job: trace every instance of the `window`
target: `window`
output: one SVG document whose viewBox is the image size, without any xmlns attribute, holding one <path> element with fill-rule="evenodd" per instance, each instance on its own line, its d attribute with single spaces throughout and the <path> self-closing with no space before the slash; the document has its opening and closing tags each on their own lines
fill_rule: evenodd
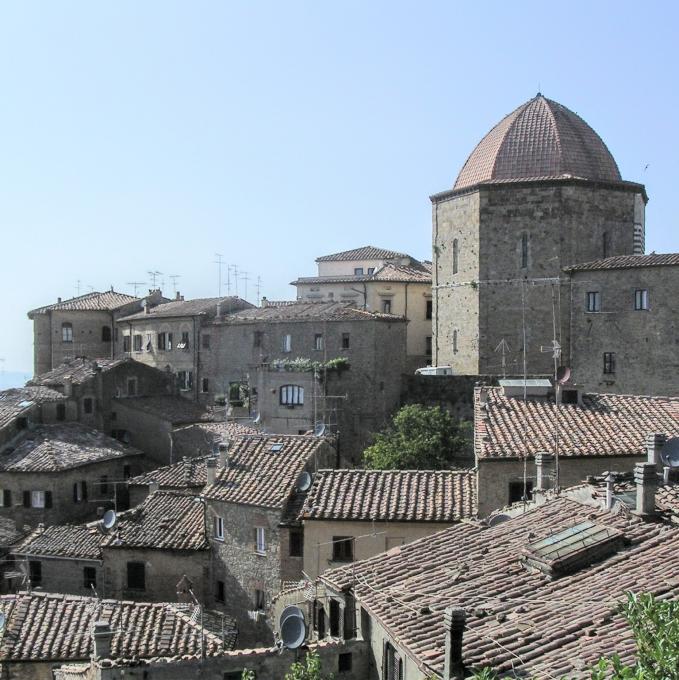
<svg viewBox="0 0 679 680">
<path fill-rule="evenodd" d="M 303 557 L 303 529 L 290 529 L 289 536 L 289 556 L 294 557 Z"/>
<path fill-rule="evenodd" d="M 84 502 L 87 500 L 87 486 L 85 480 L 80 482 L 75 482 L 73 485 L 73 500 L 76 504 Z"/>
<path fill-rule="evenodd" d="M 32 586 L 36 586 L 42 584 L 42 567 L 41 562 L 37 561 L 29 561 L 29 575 L 30 581 Z"/>
<path fill-rule="evenodd" d="M 201 338 L 202 342 L 202 349 L 207 350 L 211 349 L 210 348 L 210 340 L 211 342 L 210 334 L 202 334 Z"/>
<path fill-rule="evenodd" d="M 159 332 L 157 335 L 157 346 L 158 350 L 165 351 L 167 348 L 167 332 Z"/>
<path fill-rule="evenodd" d="M 354 275 L 358 276 L 362 276 L 364 273 L 364 269 L 361 267 L 357 268 L 354 268 Z"/>
<path fill-rule="evenodd" d="M 141 352 L 142 350 L 142 335 L 140 334 L 135 334 L 133 337 L 133 351 L 137 352 Z"/>
<path fill-rule="evenodd" d="M 111 342 L 111 328 L 108 326 L 103 326 L 102 329 L 102 342 Z"/>
<path fill-rule="evenodd" d="M 166 345 L 166 349 L 169 351 L 173 349 L 173 334 L 170 332 L 168 332 L 167 335 Z"/>
<path fill-rule="evenodd" d="M 586 293 L 586 308 L 587 312 L 599 312 L 601 308 L 601 304 L 600 293 L 597 291 L 591 291 Z"/>
<path fill-rule="evenodd" d="M 128 354 L 131 350 L 131 339 L 130 335 L 124 335 L 123 338 L 123 352 L 128 352 Z"/>
<path fill-rule="evenodd" d="M 11 507 L 12 503 L 11 496 L 11 490 L 7 489 L 3 489 L 1 494 L 0 499 L 2 503 L 2 507 Z"/>
<path fill-rule="evenodd" d="M 254 531 L 255 537 L 255 552 L 260 553 L 266 553 L 265 530 L 263 527 L 256 527 Z"/>
<path fill-rule="evenodd" d="M 127 588 L 132 590 L 145 591 L 145 564 L 142 562 L 127 562 Z"/>
<path fill-rule="evenodd" d="M 223 603 L 225 600 L 225 582 L 222 580 L 217 580 L 215 586 L 215 601 Z"/>
<path fill-rule="evenodd" d="M 635 299 L 634 308 L 636 311 L 649 310 L 648 301 L 648 290 L 644 289 L 636 289 L 635 292 Z"/>
<path fill-rule="evenodd" d="M 85 414 L 92 414 L 94 409 L 93 408 L 93 399 L 89 397 L 83 399 L 83 409 Z"/>
<path fill-rule="evenodd" d="M 353 537 L 333 536 L 332 540 L 333 546 L 332 560 L 339 562 L 352 562 L 354 558 L 354 541 Z"/>
<path fill-rule="evenodd" d="M 182 370 L 177 372 L 176 376 L 178 388 L 181 390 L 189 390 L 193 388 L 193 372 L 191 371 Z"/>
<path fill-rule="evenodd" d="M 46 501 L 45 492 L 41 490 L 35 490 L 30 492 L 30 506 L 34 508 L 46 508 Z"/>
<path fill-rule="evenodd" d="M 341 340 L 341 349 L 349 349 L 350 347 L 350 333 L 342 333 Z"/>
<path fill-rule="evenodd" d="M 383 661 L 383 671 L 382 676 L 384 680 L 403 680 L 403 665 L 400 656 L 392 644 L 385 640 L 384 644 Z"/>
<path fill-rule="evenodd" d="M 84 567 L 83 572 L 83 577 L 84 579 L 83 584 L 85 589 L 89 589 L 96 588 L 97 583 L 96 574 L 96 567 Z"/>
<path fill-rule="evenodd" d="M 209 392 L 209 380 L 207 377 L 203 377 L 201 383 L 201 389 L 203 393 L 205 393 Z"/>
<path fill-rule="evenodd" d="M 28 491 L 29 490 L 23 492 L 23 505 L 27 508 L 46 508 L 48 509 L 52 507 L 52 495 L 51 491 L 44 491 L 40 490 Z"/>
<path fill-rule="evenodd" d="M 367 270 L 367 274 L 369 275 L 373 275 L 375 271 L 375 268 L 373 267 L 369 267 Z"/>
<path fill-rule="evenodd" d="M 326 634 L 325 615 L 325 610 L 320 602 L 316 601 L 315 604 L 315 610 L 316 616 L 315 620 L 317 635 L 319 640 L 324 639 Z"/>
<path fill-rule="evenodd" d="M 190 346 L 189 339 L 189 332 L 183 330 L 181 340 L 177 345 L 177 350 L 182 350 L 189 351 Z"/>
<path fill-rule="evenodd" d="M 338 672 L 351 672 L 352 668 L 352 653 L 340 653 L 338 657 Z"/>
<path fill-rule="evenodd" d="M 532 499 L 533 482 L 531 480 L 527 480 L 525 488 L 526 492 L 526 498 L 524 499 L 524 481 L 515 481 L 509 482 L 509 504 Z"/>
<path fill-rule="evenodd" d="M 282 343 L 282 351 L 285 353 L 291 352 L 292 346 L 292 339 L 291 334 L 286 334 L 283 336 Z"/>
<path fill-rule="evenodd" d="M 257 610 L 265 610 L 265 592 L 259 589 L 255 589 L 254 594 L 253 600 L 254 608 Z"/>
<path fill-rule="evenodd" d="M 452 249 L 452 271 L 453 275 L 458 273 L 459 255 L 459 250 L 458 239 L 454 239 Z"/>
<path fill-rule="evenodd" d="M 279 400 L 281 405 L 286 405 L 291 406 L 304 404 L 304 388 L 296 385 L 283 385 L 279 390 Z"/>
<path fill-rule="evenodd" d="M 529 238 L 527 233 L 523 233 L 521 239 L 521 268 L 525 270 L 528 266 L 529 252 Z"/>
<path fill-rule="evenodd" d="M 216 516 L 213 519 L 214 537 L 219 540 L 224 540 L 224 521 L 222 517 Z"/>
<path fill-rule="evenodd" d="M 391 314 L 392 310 L 392 301 L 389 299 L 382 301 L 382 312 L 386 314 Z"/>
<path fill-rule="evenodd" d="M 431 320 L 433 316 L 433 301 L 431 300 L 427 300 L 426 303 L 426 310 L 425 317 L 427 320 Z"/>
<path fill-rule="evenodd" d="M 137 377 L 127 378 L 127 396 L 135 396 L 137 393 Z"/>
<path fill-rule="evenodd" d="M 253 346 L 256 347 L 262 347 L 263 343 L 264 332 L 259 330 L 254 332 L 253 339 Z"/>
<path fill-rule="evenodd" d="M 69 343 L 73 343 L 73 328 L 71 322 L 63 322 L 62 325 L 62 342 Z"/>
<path fill-rule="evenodd" d="M 109 488 L 108 479 L 107 475 L 102 475 L 100 478 L 99 486 L 100 490 L 101 495 L 107 495 L 109 492 Z"/>
<path fill-rule="evenodd" d="M 147 333 L 146 336 L 145 350 L 149 352 L 153 350 L 152 335 L 151 333 Z"/>
<path fill-rule="evenodd" d="M 324 344 L 323 334 L 318 333 L 314 335 L 314 350 L 323 350 Z"/>
<path fill-rule="evenodd" d="M 127 464 L 123 466 L 123 478 L 128 480 L 131 476 L 131 465 Z"/>
<path fill-rule="evenodd" d="M 425 341 L 425 355 L 430 357 L 431 355 L 432 357 L 432 336 L 426 336 Z"/>
<path fill-rule="evenodd" d="M 330 632 L 330 636 L 336 638 L 340 637 L 340 607 L 338 601 L 334 599 L 330 599 L 329 606 Z"/>
<path fill-rule="evenodd" d="M 603 374 L 614 374 L 616 369 L 615 362 L 615 352 L 605 352 L 603 355 Z"/>
<path fill-rule="evenodd" d="M 59 421 L 64 421 L 66 416 L 66 408 L 64 404 L 57 404 L 56 409 L 56 420 Z"/>
<path fill-rule="evenodd" d="M 453 339 L 452 337 L 453 343 L 452 341 L 453 347 L 453 352 L 456 353 L 458 352 L 458 330 L 456 329 L 454 330 L 453 331 Z"/>
</svg>

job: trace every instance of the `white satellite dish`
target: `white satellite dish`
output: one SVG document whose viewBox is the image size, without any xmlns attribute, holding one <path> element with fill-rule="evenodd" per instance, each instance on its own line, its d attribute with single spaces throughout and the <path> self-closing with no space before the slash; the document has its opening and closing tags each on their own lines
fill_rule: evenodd
<svg viewBox="0 0 679 680">
<path fill-rule="evenodd" d="M 114 509 L 108 509 L 104 514 L 103 518 L 100 520 L 99 525 L 100 530 L 104 533 L 108 532 L 116 526 L 117 520 L 117 515 Z"/>
<path fill-rule="evenodd" d="M 493 527 L 498 525 L 512 518 L 506 514 L 498 514 L 493 516 L 488 519 L 488 526 Z"/>
<path fill-rule="evenodd" d="M 1 633 L 4 629 L 6 622 L 6 615 L 2 612 L 0 612 L 0 631 Z"/>
<path fill-rule="evenodd" d="M 297 489 L 300 491 L 307 491 L 311 486 L 313 481 L 311 476 L 309 472 L 303 470 L 298 477 L 296 484 Z"/>
<path fill-rule="evenodd" d="M 668 438 L 662 449 L 661 456 L 663 464 L 671 468 L 679 468 L 679 437 Z"/>
<path fill-rule="evenodd" d="M 280 617 L 280 636 L 283 646 L 289 649 L 297 649 L 303 644 L 306 637 L 306 625 L 303 612 L 299 607 L 293 606 L 288 606 L 283 611 Z"/>
<path fill-rule="evenodd" d="M 321 437 L 325 434 L 326 428 L 326 426 L 324 422 L 320 422 L 315 425 L 313 433 L 315 437 Z"/>
<path fill-rule="evenodd" d="M 254 421 L 253 419 L 253 424 L 259 424 L 261 421 L 261 413 L 258 412 L 255 416 Z"/>
</svg>

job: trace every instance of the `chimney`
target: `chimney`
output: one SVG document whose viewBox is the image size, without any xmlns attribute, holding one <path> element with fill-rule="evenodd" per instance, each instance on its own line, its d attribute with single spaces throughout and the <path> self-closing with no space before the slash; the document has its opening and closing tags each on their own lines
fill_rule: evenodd
<svg viewBox="0 0 679 680">
<path fill-rule="evenodd" d="M 657 471 L 656 465 L 652 463 L 636 463 L 634 469 L 634 478 L 636 485 L 636 508 L 635 513 L 643 517 L 649 517 L 655 515 L 655 496 L 658 484 Z"/>
<path fill-rule="evenodd" d="M 464 609 L 452 607 L 447 607 L 444 613 L 445 641 L 445 651 L 443 680 L 461 680 L 464 676 L 464 668 L 462 658 L 462 643 L 466 617 Z"/>
<path fill-rule="evenodd" d="M 535 458 L 537 472 L 536 479 L 536 490 L 546 491 L 552 487 L 554 459 L 553 454 L 546 452 L 537 452 Z"/>
<path fill-rule="evenodd" d="M 264 296 L 262 296 L 261 301 L 261 307 L 263 308 L 268 307 L 268 301 L 266 297 Z"/>
<path fill-rule="evenodd" d="M 615 475 L 611 472 L 608 472 L 605 477 L 606 489 L 606 498 L 605 502 L 607 511 L 613 509 Z"/>
<path fill-rule="evenodd" d="M 176 301 L 181 301 L 182 299 L 182 298 L 179 291 L 177 291 L 176 294 Z"/>
<path fill-rule="evenodd" d="M 228 441 L 226 442 L 220 442 L 218 446 L 218 450 L 219 452 L 218 456 L 219 460 L 219 467 L 221 468 L 228 467 L 228 453 L 229 445 Z"/>
<path fill-rule="evenodd" d="M 94 654 L 95 658 L 104 659 L 110 657 L 113 633 L 109 622 L 100 620 L 93 623 L 92 635 L 94 643 Z"/>
<path fill-rule="evenodd" d="M 62 298 L 60 297 L 57 298 L 57 303 L 61 303 L 62 302 Z"/>
<path fill-rule="evenodd" d="M 154 480 L 149 483 L 148 486 L 149 491 L 149 495 L 159 490 L 159 482 Z"/>
<path fill-rule="evenodd" d="M 64 378 L 63 383 L 63 394 L 68 397 L 71 397 L 73 393 L 73 386 L 71 378 Z"/>
<path fill-rule="evenodd" d="M 213 458 L 209 458 L 206 463 L 207 467 L 207 484 L 208 486 L 212 484 L 216 481 L 216 475 L 217 461 Z"/>
<path fill-rule="evenodd" d="M 647 462 L 656 466 L 659 472 L 661 470 L 662 466 L 661 452 L 667 439 L 666 435 L 663 433 L 649 433 L 646 438 L 646 442 L 648 457 Z"/>
</svg>

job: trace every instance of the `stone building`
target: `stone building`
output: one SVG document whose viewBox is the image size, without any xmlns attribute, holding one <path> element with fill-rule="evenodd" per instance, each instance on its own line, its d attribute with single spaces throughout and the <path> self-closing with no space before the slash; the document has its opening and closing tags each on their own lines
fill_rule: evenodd
<svg viewBox="0 0 679 680">
<path fill-rule="evenodd" d="M 205 603 L 210 544 L 206 532 L 204 506 L 195 501 L 195 495 L 174 491 L 155 491 L 140 506 L 118 514 L 115 528 L 103 532 L 99 521 L 84 525 L 65 525 L 41 526 L 12 547 L 11 552 L 25 576 L 25 583 L 52 592 L 92 595 L 93 588 L 100 597 L 158 602 L 171 601 L 177 598 L 177 585 L 183 577 L 188 578 L 197 601 Z"/>
<path fill-rule="evenodd" d="M 304 575 L 312 580 L 327 569 L 367 558 L 436 532 L 459 521 L 476 517 L 476 474 L 472 470 L 454 471 L 335 469 L 318 471 L 307 496 L 300 516 L 303 522 L 304 558 Z"/>
<path fill-rule="evenodd" d="M 475 394 L 474 443 L 477 473 L 478 513 L 482 518 L 497 509 L 531 496 L 539 481 L 535 460 L 543 460 L 548 467 L 543 471 L 550 484 L 565 487 L 575 485 L 591 475 L 599 475 L 606 471 L 631 471 L 635 464 L 647 459 L 647 434 L 661 433 L 668 437 L 679 437 L 679 399 L 586 393 L 564 389 L 561 405 L 557 406 L 553 390 L 529 386 L 525 403 L 522 389 L 505 383 L 505 387 L 477 388 Z M 556 455 L 558 451 L 558 485 L 556 478 Z"/>
<path fill-rule="evenodd" d="M 569 357 L 564 357 L 564 363 L 572 368 L 571 382 L 588 391 L 651 395 L 679 396 L 679 254 L 654 254 L 611 257 L 569 267 L 570 330 L 571 344 Z"/>
<path fill-rule="evenodd" d="M 432 275 L 430 262 L 421 262 L 409 255 L 370 246 L 355 249 L 317 258 L 318 275 L 314 277 L 301 277 L 291 283 L 297 288 L 297 299 L 301 301 L 341 301 L 359 309 L 403 316 L 407 321 L 407 371 L 412 372 L 417 368 L 430 364 L 432 355 L 432 302 L 431 285 Z"/>
<path fill-rule="evenodd" d="M 140 310 L 143 305 L 153 305 L 165 300 L 159 290 L 149 291 L 149 295 L 143 299 L 117 292 L 112 289 L 103 293 L 93 292 L 63 301 L 59 297 L 56 303 L 28 311 L 28 317 L 34 322 L 34 373 L 38 375 L 44 373 L 77 356 L 86 356 L 97 359 L 111 359 L 117 356 L 119 339 L 115 331 L 116 321 L 121 317 Z"/>
<path fill-rule="evenodd" d="M 222 453 L 216 467 L 208 467 L 208 483 L 202 495 L 207 505 L 208 522 L 212 523 L 213 579 L 213 605 L 239 620 L 240 645 L 244 647 L 271 643 L 270 625 L 266 618 L 269 604 L 284 582 L 298 580 L 302 577 L 303 549 L 301 525 L 297 518 L 304 498 L 299 481 L 301 473 L 335 466 L 337 455 L 332 440 L 310 436 L 285 435 L 235 436 L 227 453 Z"/>
<path fill-rule="evenodd" d="M 214 317 L 252 307 L 250 303 L 236 297 L 209 298 L 185 300 L 177 293 L 177 299 L 157 305 L 146 305 L 142 311 L 120 317 L 116 322 L 121 340 L 116 356 L 130 356 L 141 362 L 173 373 L 180 393 L 192 399 L 197 399 L 202 389 L 197 376 L 202 375 L 204 362 L 209 359 L 212 350 L 209 323 Z"/>
<path fill-rule="evenodd" d="M 39 425 L 23 431 L 19 436 L 0 450 L 0 489 L 2 493 L 1 516 L 14 518 L 18 524 L 33 526 L 91 519 L 97 516 L 98 508 L 117 506 L 124 509 L 127 503 L 126 488 L 122 481 L 142 470 L 143 460 L 141 451 L 124 445 L 100 432 L 76 423 L 60 423 L 51 425 Z"/>
<path fill-rule="evenodd" d="M 464 165 L 452 189 L 433 195 L 433 364 L 451 366 L 456 374 L 522 374 L 524 334 L 528 374 L 553 374 L 552 352 L 544 351 L 556 339 L 568 357 L 569 329 L 567 314 L 569 286 L 563 268 L 573 264 L 613 256 L 644 253 L 646 191 L 641 184 L 623 181 L 614 159 L 599 136 L 584 120 L 562 105 L 539 94 L 508 115 L 481 140 Z"/>
</svg>

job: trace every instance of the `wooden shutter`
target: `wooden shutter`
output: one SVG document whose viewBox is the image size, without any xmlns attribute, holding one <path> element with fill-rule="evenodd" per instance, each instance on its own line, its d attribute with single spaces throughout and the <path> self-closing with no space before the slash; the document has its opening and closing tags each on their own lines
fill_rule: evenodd
<svg viewBox="0 0 679 680">
<path fill-rule="evenodd" d="M 52 508 L 52 492 L 50 491 L 45 491 L 45 508 Z"/>
<path fill-rule="evenodd" d="M 31 506 L 31 492 L 29 491 L 24 491 L 23 494 L 23 503 L 24 507 L 30 508 Z"/>
<path fill-rule="evenodd" d="M 11 507 L 12 503 L 12 501 L 11 490 L 7 489 L 3 489 L 3 506 L 6 507 Z"/>
<path fill-rule="evenodd" d="M 82 497 L 83 501 L 87 501 L 87 485 L 86 481 L 82 481 Z"/>
</svg>

